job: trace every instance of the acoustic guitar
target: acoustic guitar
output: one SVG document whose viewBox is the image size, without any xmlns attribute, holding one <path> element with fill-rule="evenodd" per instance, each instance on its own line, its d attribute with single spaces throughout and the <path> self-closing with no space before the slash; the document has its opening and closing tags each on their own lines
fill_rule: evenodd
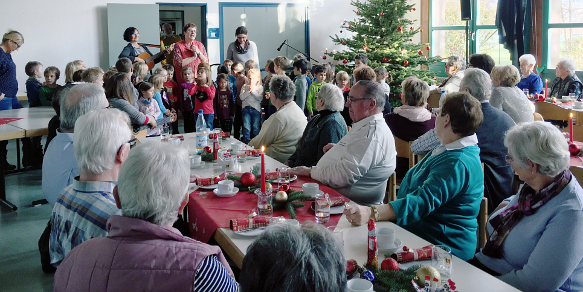
<svg viewBox="0 0 583 292">
<path fill-rule="evenodd" d="M 136 57 L 143 59 L 148 66 L 148 70 L 149 70 L 153 69 L 154 65 L 160 62 L 165 59 L 165 52 L 168 50 L 163 50 L 158 53 L 151 55 L 146 52 L 142 53 Z M 160 46 L 158 45 L 146 44 L 140 44 L 138 45 L 150 47 L 160 48 Z M 173 47 L 173 44 L 169 47 L 170 51 Z"/>
</svg>

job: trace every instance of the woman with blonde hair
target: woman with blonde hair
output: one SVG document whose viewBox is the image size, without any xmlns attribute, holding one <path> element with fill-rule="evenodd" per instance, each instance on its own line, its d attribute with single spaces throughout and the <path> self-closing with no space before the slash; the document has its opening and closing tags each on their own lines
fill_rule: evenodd
<svg viewBox="0 0 583 292">
<path fill-rule="evenodd" d="M 66 83 L 70 83 L 74 82 L 73 76 L 76 71 L 80 70 L 84 70 L 87 68 L 82 60 L 76 60 L 71 62 L 67 63 L 65 71 L 65 81 Z"/>
<path fill-rule="evenodd" d="M 512 65 L 499 65 L 492 68 L 491 77 L 494 88 L 491 93 L 490 104 L 494 107 L 504 111 L 513 119 L 516 124 L 524 122 L 530 122 L 534 121 L 533 110 L 533 106 L 521 89 L 515 85 L 520 81 L 520 75 L 517 68 Z"/>
</svg>

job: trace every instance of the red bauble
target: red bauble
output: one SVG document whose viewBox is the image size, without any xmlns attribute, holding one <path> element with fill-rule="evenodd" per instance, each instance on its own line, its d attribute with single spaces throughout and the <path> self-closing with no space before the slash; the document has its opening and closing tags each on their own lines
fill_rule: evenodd
<svg viewBox="0 0 583 292">
<path fill-rule="evenodd" d="M 416 8 L 413 8 L 413 11 L 416 11 Z"/>
<path fill-rule="evenodd" d="M 366 50 L 365 51 L 369 48 L 366 46 L 361 47 L 364 49 L 362 50 Z"/>
<path fill-rule="evenodd" d="M 212 152 L 212 148 L 209 146 L 207 146 L 203 148 L 204 151 L 208 153 L 211 153 Z"/>
<path fill-rule="evenodd" d="M 413 30 L 415 28 L 411 27 L 410 26 L 410 30 Z"/>
<path fill-rule="evenodd" d="M 420 32 L 423 32 L 423 29 L 420 29 Z"/>
<path fill-rule="evenodd" d="M 346 274 L 349 275 L 355 271 L 356 271 L 358 265 L 357 264 L 356 260 L 352 259 L 348 260 L 347 261 L 346 270 Z"/>
<path fill-rule="evenodd" d="M 419 51 L 418 52 L 419 55 L 423 55 L 423 53 L 421 50 Z"/>
<path fill-rule="evenodd" d="M 384 56 L 382 59 L 382 62 L 387 62 L 387 60 Z"/>
<path fill-rule="evenodd" d="M 325 60 L 325 59 L 328 57 L 324 55 L 324 56 L 321 58 Z"/>
<path fill-rule="evenodd" d="M 403 246 L 403 251 L 407 252 L 409 249 L 407 246 Z"/>
<path fill-rule="evenodd" d="M 351 29 L 352 28 L 349 24 L 348 28 Z"/>
<path fill-rule="evenodd" d="M 397 31 L 402 31 L 402 27 L 398 26 L 400 27 L 397 27 Z"/>
<path fill-rule="evenodd" d="M 432 47 L 428 46 L 425 48 L 429 51 L 431 48 Z"/>
<path fill-rule="evenodd" d="M 359 11 L 356 11 L 356 14 L 359 14 Z"/>
<path fill-rule="evenodd" d="M 345 23 L 342 23 L 342 25 L 345 25 Z"/>
<path fill-rule="evenodd" d="M 247 172 L 242 174 L 240 180 L 242 185 L 245 186 L 251 186 L 255 184 L 255 177 L 251 172 Z"/>
<path fill-rule="evenodd" d="M 343 59 L 343 61 L 341 61 L 345 64 L 348 62 L 347 59 Z"/>
<path fill-rule="evenodd" d="M 580 147 L 577 145 L 573 143 L 574 144 L 570 144 L 568 149 L 572 156 L 576 156 L 578 155 L 580 151 Z"/>
<path fill-rule="evenodd" d="M 399 93 L 399 98 L 402 98 L 402 93 Z"/>
<path fill-rule="evenodd" d="M 384 12 L 383 12 L 379 15 L 384 16 Z"/>
<path fill-rule="evenodd" d="M 395 259 L 391 258 L 387 258 L 383 260 L 381 264 L 381 270 L 387 270 L 398 271 L 399 269 L 398 263 Z"/>
<path fill-rule="evenodd" d="M 410 39 L 411 42 L 414 40 Z"/>
<path fill-rule="evenodd" d="M 340 30 L 340 33 L 342 33 L 342 30 Z"/>
<path fill-rule="evenodd" d="M 406 60 L 402 63 L 406 66 L 410 63 L 408 62 L 410 61 Z"/>
<path fill-rule="evenodd" d="M 290 188 L 288 184 L 283 184 L 281 185 L 280 186 L 278 190 L 280 191 L 284 191 L 287 192 Z"/>
<path fill-rule="evenodd" d="M 342 41 L 342 45 L 345 45 L 345 43 L 346 42 Z"/>
</svg>

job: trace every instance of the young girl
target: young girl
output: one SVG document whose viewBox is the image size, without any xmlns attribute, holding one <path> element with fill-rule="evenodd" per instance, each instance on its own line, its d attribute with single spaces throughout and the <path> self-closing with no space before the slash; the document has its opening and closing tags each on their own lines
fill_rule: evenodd
<svg viewBox="0 0 583 292">
<path fill-rule="evenodd" d="M 336 85 L 343 91 L 349 91 L 350 89 L 349 85 L 350 81 L 350 79 L 348 73 L 344 71 L 339 71 L 336 75 Z"/>
<path fill-rule="evenodd" d="M 213 130 L 214 111 L 213 104 L 213 100 L 215 96 L 215 88 L 213 85 L 213 81 L 211 77 L 211 71 L 207 67 L 201 66 L 198 69 L 197 84 L 191 87 L 188 92 L 194 99 L 194 118 L 195 124 L 198 117 L 198 111 L 203 110 L 204 119 L 208 127 Z"/>
<path fill-rule="evenodd" d="M 179 89 L 177 93 L 177 102 L 178 108 L 182 113 L 184 121 L 184 132 L 187 133 L 195 132 L 194 105 L 192 98 L 188 91 L 194 86 L 194 70 L 190 67 L 184 67 L 182 71 L 182 78 L 185 82 L 181 83 Z"/>
<path fill-rule="evenodd" d="M 263 86 L 261 84 L 261 75 L 259 70 L 255 68 L 248 70 L 247 74 L 248 80 L 241 89 L 240 98 L 242 102 L 243 111 L 242 115 L 243 119 L 243 131 L 242 142 L 247 143 L 256 136 L 257 136 L 260 130 L 261 108 L 260 104 L 262 99 Z"/>
<path fill-rule="evenodd" d="M 139 85 L 140 97 L 138 101 L 138 105 L 139 111 L 147 116 L 152 119 L 154 119 L 161 114 L 161 112 L 157 102 L 154 98 L 155 92 L 154 87 L 151 83 L 147 82 L 141 82 Z M 156 127 L 148 130 L 147 136 L 155 136 L 160 135 L 160 128 Z"/>
<path fill-rule="evenodd" d="M 235 110 L 235 106 L 232 98 L 232 94 L 229 89 L 228 82 L 228 75 L 222 73 L 218 74 L 216 82 L 217 82 L 218 89 L 216 92 L 214 106 L 215 116 L 219 123 L 219 125 L 224 132 L 231 132 L 231 120 L 234 116 Z"/>
<path fill-rule="evenodd" d="M 156 117 L 156 119 L 162 119 L 167 112 L 167 110 L 162 99 L 162 94 L 161 92 L 163 88 L 163 84 L 166 78 L 164 75 L 160 74 L 156 74 L 151 77 L 149 81 L 153 85 L 155 94 L 154 94 L 153 98 L 155 99 L 158 104 L 160 110 L 160 114 L 154 117 Z M 165 69 L 164 72 L 166 72 Z"/>
<path fill-rule="evenodd" d="M 73 78 L 73 74 L 77 71 L 81 69 L 86 69 L 86 67 L 83 61 L 81 60 L 76 60 L 71 62 L 67 63 L 65 71 L 65 81 L 66 83 L 70 83 L 74 82 Z"/>
</svg>

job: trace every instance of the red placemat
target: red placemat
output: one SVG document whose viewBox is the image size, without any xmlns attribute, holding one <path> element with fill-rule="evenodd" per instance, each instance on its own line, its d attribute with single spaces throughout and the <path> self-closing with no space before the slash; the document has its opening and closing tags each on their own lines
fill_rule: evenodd
<svg viewBox="0 0 583 292">
<path fill-rule="evenodd" d="M 208 242 L 217 228 L 228 228 L 231 219 L 238 219 L 246 217 L 249 213 L 257 207 L 257 195 L 253 193 L 241 192 L 230 198 L 220 198 L 214 195 L 212 190 L 199 189 L 189 194 L 188 212 L 190 232 L 192 237 L 197 240 L 203 242 Z M 311 202 L 307 201 L 304 207 L 296 209 L 297 216 L 297 220 L 302 223 L 307 220 L 315 221 L 315 213 L 310 209 Z M 299 177 L 296 180 L 289 184 L 292 189 L 301 190 L 303 184 L 307 182 L 318 182 L 308 177 Z M 349 200 L 334 190 L 324 185 L 320 184 L 320 190 L 330 195 L 331 199 L 336 198 L 343 198 L 347 203 Z M 342 214 L 331 215 L 329 222 L 324 226 L 336 226 Z M 289 220 L 290 216 L 285 210 L 275 210 L 272 216 L 283 216 Z M 277 187 L 276 183 L 273 187 Z"/>
<path fill-rule="evenodd" d="M 0 125 L 7 124 L 21 119 L 23 118 L 0 118 Z"/>
</svg>

